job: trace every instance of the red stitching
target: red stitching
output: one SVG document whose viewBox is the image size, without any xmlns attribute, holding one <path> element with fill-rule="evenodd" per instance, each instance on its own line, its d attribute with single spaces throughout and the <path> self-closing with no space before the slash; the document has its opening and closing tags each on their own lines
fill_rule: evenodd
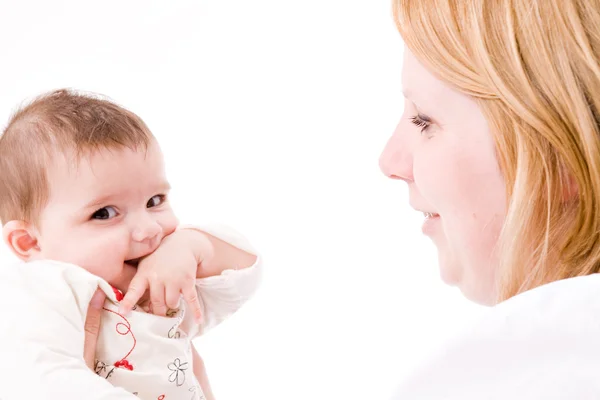
<svg viewBox="0 0 600 400">
<path fill-rule="evenodd" d="M 119 302 L 123 300 L 124 296 L 123 294 L 119 289 L 112 287 L 114 293 L 116 297 L 117 301 L 119 301 Z"/>
<path fill-rule="evenodd" d="M 137 342 L 135 337 L 131 329 L 131 325 L 129 321 L 125 317 L 119 313 L 108 309 L 103 307 L 104 310 L 112 313 L 117 315 L 123 319 L 126 323 L 120 322 L 116 324 L 116 329 L 117 333 L 124 336 L 128 334 L 131 334 L 133 341 L 133 345 L 130 351 L 119 361 L 115 362 L 114 367 L 122 367 L 133 371 L 133 366 L 126 360 L 128 356 L 132 353 L 136 346 Z M 124 326 L 126 330 L 125 332 L 118 331 L 120 326 Z"/>
<path fill-rule="evenodd" d="M 133 370 L 133 366 L 126 360 L 125 359 L 115 362 L 114 366 L 117 367 L 122 367 L 132 371 Z"/>
</svg>

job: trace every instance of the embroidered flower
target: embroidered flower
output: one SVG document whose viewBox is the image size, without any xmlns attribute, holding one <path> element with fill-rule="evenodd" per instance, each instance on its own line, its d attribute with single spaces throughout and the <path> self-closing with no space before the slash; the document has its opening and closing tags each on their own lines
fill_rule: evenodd
<svg viewBox="0 0 600 400">
<path fill-rule="evenodd" d="M 175 382 L 177 386 L 182 386 L 185 381 L 185 372 L 188 368 L 188 362 L 182 363 L 178 357 L 172 363 L 168 364 L 168 369 L 172 372 L 169 377 L 169 382 Z"/>
<path fill-rule="evenodd" d="M 114 293 L 117 301 L 119 302 L 123 300 L 124 296 L 122 292 L 118 289 L 114 287 L 112 287 Z"/>
<path fill-rule="evenodd" d="M 178 330 L 178 324 L 176 324 L 169 330 L 168 334 L 168 338 L 172 338 L 179 339 L 180 337 L 180 333 Z"/>
<path fill-rule="evenodd" d="M 94 371 L 97 375 L 101 375 L 101 373 L 105 373 L 106 371 L 107 364 L 99 360 L 96 360 L 95 362 Z"/>
<path fill-rule="evenodd" d="M 179 311 L 179 308 L 175 309 L 168 309 L 166 313 L 166 316 L 172 318 L 170 317 L 174 317 Z"/>
<path fill-rule="evenodd" d="M 190 388 L 189 389 L 189 390 L 192 394 L 192 396 L 190 400 L 206 400 L 206 398 L 202 392 L 199 385 L 197 385 Z"/>
<path fill-rule="evenodd" d="M 112 375 L 115 369 L 115 368 L 99 360 L 96 360 L 95 363 L 94 368 L 94 372 L 98 375 L 107 379 Z"/>
</svg>

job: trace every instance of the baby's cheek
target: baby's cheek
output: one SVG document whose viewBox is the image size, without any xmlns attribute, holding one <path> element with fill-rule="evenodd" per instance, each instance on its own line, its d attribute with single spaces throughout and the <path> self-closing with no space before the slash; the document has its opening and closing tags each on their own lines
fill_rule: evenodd
<svg viewBox="0 0 600 400">
<path fill-rule="evenodd" d="M 124 260 L 127 256 L 129 242 L 121 235 L 116 235 L 116 237 L 99 237 L 98 240 L 90 241 L 86 246 L 82 248 L 81 258 L 85 265 L 81 265 L 91 273 L 104 279 L 110 281 L 119 276 L 122 272 Z"/>
<path fill-rule="evenodd" d="M 163 230 L 164 236 L 167 236 L 174 232 L 179 224 L 179 220 L 178 219 L 173 212 L 171 212 L 164 215 L 159 222 Z"/>
</svg>

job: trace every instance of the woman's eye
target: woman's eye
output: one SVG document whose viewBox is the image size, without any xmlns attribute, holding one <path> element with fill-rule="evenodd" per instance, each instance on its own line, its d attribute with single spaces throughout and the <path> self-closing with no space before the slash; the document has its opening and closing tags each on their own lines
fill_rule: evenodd
<svg viewBox="0 0 600 400">
<path fill-rule="evenodd" d="M 421 133 L 422 133 L 427 130 L 431 123 L 430 119 L 427 117 L 419 114 L 412 117 L 410 119 L 413 124 L 421 128 Z"/>
<path fill-rule="evenodd" d="M 106 207 L 104 207 L 94 212 L 91 219 L 106 220 L 113 218 L 117 216 L 117 212 L 115 208 L 110 206 Z"/>
<path fill-rule="evenodd" d="M 147 203 L 147 208 L 150 208 L 155 207 L 160 205 L 165 202 L 166 196 L 164 195 L 154 195 Z"/>
</svg>

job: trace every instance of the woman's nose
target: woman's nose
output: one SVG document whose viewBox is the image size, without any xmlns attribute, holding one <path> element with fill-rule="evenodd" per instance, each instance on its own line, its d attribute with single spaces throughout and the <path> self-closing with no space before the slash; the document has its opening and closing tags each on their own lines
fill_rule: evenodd
<svg viewBox="0 0 600 400">
<path fill-rule="evenodd" d="M 406 134 L 401 131 L 401 125 L 400 123 L 389 139 L 380 156 L 379 163 L 380 168 L 384 175 L 390 178 L 403 180 L 409 182 L 413 182 L 413 157 L 411 144 L 408 139 Z"/>
</svg>

